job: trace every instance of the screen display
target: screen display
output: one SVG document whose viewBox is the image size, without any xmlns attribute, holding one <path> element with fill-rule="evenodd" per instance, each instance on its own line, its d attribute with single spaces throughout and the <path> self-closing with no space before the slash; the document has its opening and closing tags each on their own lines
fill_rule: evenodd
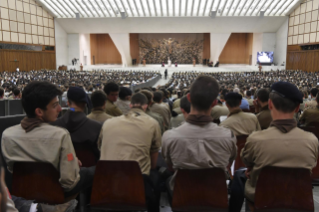
<svg viewBox="0 0 319 212">
<path fill-rule="evenodd" d="M 257 52 L 257 63 L 273 63 L 273 52 Z"/>
</svg>

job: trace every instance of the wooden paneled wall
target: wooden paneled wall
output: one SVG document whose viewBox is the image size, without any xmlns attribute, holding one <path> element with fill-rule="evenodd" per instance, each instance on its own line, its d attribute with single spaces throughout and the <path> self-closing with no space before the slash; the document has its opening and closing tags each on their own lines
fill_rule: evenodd
<svg viewBox="0 0 319 212">
<path fill-rule="evenodd" d="M 33 51 L 11 50 L 6 50 L 2 49 L 4 50 L 0 50 L 0 71 L 16 71 L 17 65 L 18 64 L 20 71 L 40 70 L 41 69 L 56 69 L 56 56 L 55 52 L 39 52 Z"/>
<path fill-rule="evenodd" d="M 253 34 L 251 33 L 232 33 L 227 42 L 219 58 L 219 62 L 222 64 L 251 64 L 252 52 Z"/>
<path fill-rule="evenodd" d="M 204 37 L 203 48 L 203 59 L 209 59 L 210 57 L 210 33 L 204 33 Z"/>
<path fill-rule="evenodd" d="M 137 59 L 137 64 L 141 63 L 140 62 L 139 57 L 139 44 L 138 40 L 139 38 L 139 34 L 135 33 L 130 33 L 130 50 L 131 58 L 133 59 Z"/>
<path fill-rule="evenodd" d="M 287 70 L 301 70 L 309 72 L 314 72 L 319 71 L 319 59 L 318 61 L 319 55 L 319 50 L 312 50 L 302 51 L 299 45 L 290 45 L 287 50 L 287 54 L 286 67 Z"/>
<path fill-rule="evenodd" d="M 111 38 L 108 34 L 90 34 L 91 55 L 91 63 L 94 64 L 122 64 L 122 61 L 121 56 L 117 48 Z"/>
</svg>

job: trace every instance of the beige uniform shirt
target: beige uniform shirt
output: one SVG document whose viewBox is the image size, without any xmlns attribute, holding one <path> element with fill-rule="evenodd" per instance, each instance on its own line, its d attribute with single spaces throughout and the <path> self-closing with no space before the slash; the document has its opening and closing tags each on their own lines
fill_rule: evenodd
<svg viewBox="0 0 319 212">
<path fill-rule="evenodd" d="M 110 115 L 113 116 L 119 116 L 123 114 L 121 110 L 118 107 L 108 100 L 107 99 L 105 112 Z"/>
<path fill-rule="evenodd" d="M 164 123 L 163 118 L 160 114 L 156 113 L 153 112 L 148 109 L 146 112 L 146 114 L 155 119 L 158 123 L 160 127 L 161 131 L 161 135 L 163 134 L 165 130 L 164 127 Z"/>
<path fill-rule="evenodd" d="M 250 98 L 246 98 L 247 102 L 248 100 L 249 106 L 253 106 L 255 104 L 253 102 L 254 100 Z"/>
<path fill-rule="evenodd" d="M 123 114 L 127 113 L 130 109 L 130 101 L 124 101 L 120 99 L 118 99 L 115 103 L 116 106 L 121 110 Z"/>
<path fill-rule="evenodd" d="M 178 108 L 180 107 L 180 103 L 181 99 L 176 99 L 173 103 L 173 109 Z"/>
<path fill-rule="evenodd" d="M 262 168 L 268 166 L 273 166 L 293 168 L 304 168 L 309 169 L 310 172 L 316 165 L 318 154 L 318 140 L 312 133 L 306 132 L 296 127 L 287 133 L 283 133 L 275 127 L 271 126 L 266 130 L 255 132 L 249 136 L 244 148 L 241 153 L 241 160 L 248 166 L 252 166 L 250 177 L 247 181 L 245 187 L 245 196 L 252 201 L 254 200 L 255 189 L 258 177 Z"/>
<path fill-rule="evenodd" d="M 151 153 L 158 152 L 161 146 L 161 135 L 160 128 L 157 122 L 140 109 L 131 109 L 130 112 L 119 117 L 115 117 L 104 122 L 102 129 L 101 136 L 102 141 L 101 146 L 101 155 L 100 160 L 133 160 L 138 162 L 143 174 L 149 175 L 151 167 L 151 159 L 150 157 Z"/>
<path fill-rule="evenodd" d="M 268 105 L 263 108 L 261 108 L 261 110 L 256 116 L 260 125 L 261 129 L 264 130 L 262 129 L 267 129 L 270 125 L 271 121 L 272 123 L 272 118 L 271 113 L 268 107 Z"/>
<path fill-rule="evenodd" d="M 318 124 L 319 120 L 319 108 L 317 107 L 314 109 L 309 109 L 305 111 L 304 111 L 299 120 L 300 122 L 305 124 L 306 126 L 310 124 L 311 123 L 317 122 Z"/>
<path fill-rule="evenodd" d="M 88 116 L 87 114 L 87 118 L 94 120 L 98 122 L 103 123 L 108 119 L 112 118 L 113 117 L 109 115 L 104 112 L 105 111 L 99 110 L 92 110 L 92 111 Z"/>
<path fill-rule="evenodd" d="M 229 111 L 227 107 L 225 106 L 216 105 L 212 108 L 211 112 L 211 116 L 213 120 L 216 120 L 220 118 L 220 116 L 227 116 L 229 113 Z"/>
<path fill-rule="evenodd" d="M 169 129 L 175 128 L 180 126 L 185 120 L 184 115 L 182 114 L 177 115 L 179 116 L 173 117 L 171 119 Z"/>
<path fill-rule="evenodd" d="M 254 115 L 255 114 L 242 112 L 243 111 L 239 110 L 231 114 L 230 113 L 227 119 L 220 123 L 220 127 L 221 126 L 228 128 L 232 130 L 236 136 L 245 135 L 250 135 L 252 132 L 256 131 L 261 130 L 261 128 L 256 116 Z"/>
<path fill-rule="evenodd" d="M 233 162 L 236 157 L 237 151 L 236 138 L 230 130 L 219 126 L 213 123 L 210 123 L 202 127 L 185 122 L 185 123 L 178 127 L 171 130 L 166 131 L 163 136 L 162 143 L 163 141 L 162 152 L 163 156 L 168 164 L 172 164 L 172 166 L 175 170 L 180 169 L 199 169 L 217 167 L 223 168 L 225 171 L 228 164 Z M 174 176 L 169 186 L 173 189 L 174 185 Z"/>
<path fill-rule="evenodd" d="M 165 128 L 166 129 L 168 129 L 170 121 L 171 115 L 171 113 L 168 107 L 164 105 L 156 103 L 154 103 L 150 108 L 151 111 L 159 114 L 163 117 Z"/>
<path fill-rule="evenodd" d="M 305 111 L 309 109 L 315 109 L 318 104 L 316 100 L 315 99 L 314 97 L 311 101 L 308 101 L 305 103 L 304 110 Z"/>
<path fill-rule="evenodd" d="M 76 156 L 69 132 L 65 129 L 44 123 L 40 127 L 36 127 L 31 131 L 27 133 L 25 131 L 20 124 L 9 128 L 4 131 L 2 137 L 2 152 L 5 160 L 8 166 L 8 169 L 12 174 L 14 162 L 44 162 L 51 163 L 60 173 L 60 178 L 59 180 L 61 185 L 65 191 L 69 191 L 74 188 L 80 179 L 78 162 Z"/>
</svg>

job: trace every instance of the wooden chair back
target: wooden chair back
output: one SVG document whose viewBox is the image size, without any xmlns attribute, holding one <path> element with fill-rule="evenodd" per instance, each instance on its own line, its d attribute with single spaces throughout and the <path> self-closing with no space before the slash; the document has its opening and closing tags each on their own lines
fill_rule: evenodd
<svg viewBox="0 0 319 212">
<path fill-rule="evenodd" d="M 178 170 L 175 180 L 175 184 L 173 193 L 172 204 L 172 210 L 175 211 L 189 212 L 212 211 L 228 211 L 228 204 L 227 191 L 225 171 L 219 168 L 213 168 L 209 169 L 183 170 L 185 169 Z"/>
<path fill-rule="evenodd" d="M 319 126 L 315 126 L 318 124 L 316 123 L 313 124 L 313 125 L 301 127 L 300 128 L 305 131 L 313 133 L 319 140 Z M 313 182 L 313 184 L 319 184 L 319 164 L 318 161 L 316 167 L 313 168 L 311 177 Z"/>
<path fill-rule="evenodd" d="M 256 187 L 254 207 L 256 209 L 253 211 L 295 211 L 293 212 L 302 211 L 314 211 L 314 207 L 312 187 L 310 173 L 309 169 L 297 168 L 266 167 L 262 169 L 262 170 L 259 176 Z"/>
<path fill-rule="evenodd" d="M 83 167 L 87 167 L 96 166 L 97 162 L 98 159 L 96 157 L 93 152 L 92 146 L 90 144 L 84 143 L 73 143 L 74 148 L 76 153 L 76 155 L 81 162 Z"/>
<path fill-rule="evenodd" d="M 17 162 L 14 164 L 13 171 L 12 194 L 18 197 L 22 197 L 28 200 L 34 200 L 39 203 L 56 204 L 61 204 L 65 203 L 64 192 L 59 182 L 60 175 L 53 165 L 49 163 L 35 162 Z"/>
<path fill-rule="evenodd" d="M 241 150 L 244 148 L 246 141 L 248 136 L 246 135 L 241 135 L 243 136 L 239 136 L 235 137 L 237 138 L 237 144 L 236 142 L 237 148 L 237 156 L 236 156 L 234 169 L 235 171 L 242 167 L 246 167 L 245 165 L 242 161 L 240 157 Z"/>
<path fill-rule="evenodd" d="M 114 211 L 141 211 L 146 210 L 146 205 L 144 183 L 141 171 L 139 166 L 136 161 L 98 161 L 95 172 L 91 196 L 91 207 L 98 209 Z"/>
</svg>

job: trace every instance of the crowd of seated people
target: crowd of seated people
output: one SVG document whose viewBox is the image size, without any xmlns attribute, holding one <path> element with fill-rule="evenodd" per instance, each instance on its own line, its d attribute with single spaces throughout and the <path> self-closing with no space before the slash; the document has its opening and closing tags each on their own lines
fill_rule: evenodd
<svg viewBox="0 0 319 212">
<path fill-rule="evenodd" d="M 8 169 L 12 173 L 14 163 L 24 161 L 51 163 L 60 173 L 60 183 L 67 198 L 83 191 L 89 198 L 96 168 L 94 163 L 86 165 L 86 158 L 78 158 L 77 149 L 84 145 L 95 157 L 96 161 L 105 160 L 136 161 L 139 165 L 144 182 L 145 195 L 148 211 L 160 211 L 160 192 L 167 191 L 170 202 L 172 202 L 176 174 L 179 169 L 192 169 L 223 168 L 228 180 L 232 180 L 230 187 L 229 211 L 233 212 L 240 211 L 245 197 L 253 202 L 257 179 L 263 167 L 274 166 L 305 168 L 311 171 L 316 165 L 319 144 L 316 136 L 298 128 L 298 123 L 307 125 L 319 119 L 319 97 L 317 87 L 317 73 L 309 73 L 298 71 L 273 71 L 257 73 L 250 72 L 242 73 L 174 73 L 173 77 L 167 85 L 156 88 L 147 87 L 132 91 L 116 81 L 107 82 L 99 89 L 95 89 L 90 98 L 84 88 L 73 84 L 63 93 L 56 84 L 46 81 L 34 81 L 27 84 L 22 91 L 22 104 L 27 116 L 19 124 L 4 130 L 1 142 L 3 156 Z M 231 173 L 230 168 L 237 155 L 237 136 L 249 136 L 240 156 L 246 167 Z M 61 108 L 58 99 L 61 95 L 66 97 L 69 110 L 58 118 Z M 93 108 L 88 116 L 84 112 L 86 107 Z M 304 80 L 293 81 L 299 77 Z M 164 166 L 161 160 L 165 161 Z"/>
</svg>

